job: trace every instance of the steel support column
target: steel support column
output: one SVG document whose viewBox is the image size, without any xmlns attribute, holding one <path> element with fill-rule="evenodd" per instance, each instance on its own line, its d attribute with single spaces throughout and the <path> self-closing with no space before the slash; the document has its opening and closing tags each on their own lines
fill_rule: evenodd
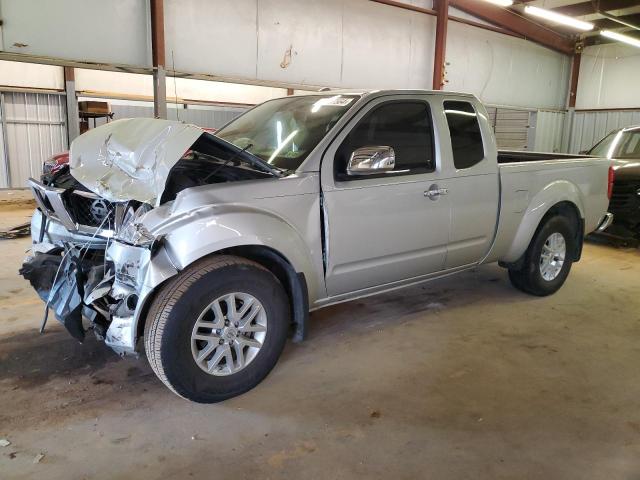
<svg viewBox="0 0 640 480">
<path fill-rule="evenodd" d="M 6 117 L 6 113 L 4 92 L 0 91 L 0 126 L 1 130 L 0 141 L 1 141 L 0 148 L 0 159 L 2 162 L 2 169 L 3 173 L 0 177 L 0 188 L 10 188 L 12 184 L 11 181 L 11 175 L 9 161 L 8 157 L 7 138 Z"/>
<path fill-rule="evenodd" d="M 571 77 L 570 81 L 569 92 L 568 105 L 570 108 L 574 108 L 576 104 L 577 91 L 578 85 L 581 56 L 581 52 L 577 52 L 573 54 L 572 64 Z"/>
<path fill-rule="evenodd" d="M 581 57 L 581 53 L 578 51 L 574 53 L 572 60 L 572 66 L 567 103 L 568 105 L 568 109 L 565 115 L 564 129 L 562 139 L 562 148 L 564 152 L 571 153 L 577 153 L 575 152 L 570 152 L 573 133 L 573 127 L 575 116 L 575 108 L 577 96 L 577 90 L 578 86 Z"/>
<path fill-rule="evenodd" d="M 167 119 L 166 85 L 165 56 L 164 17 L 163 0 L 150 0 L 151 34 L 153 73 L 154 116 L 158 118 Z"/>
<path fill-rule="evenodd" d="M 74 139 L 80 135 L 79 119 L 78 104 L 76 94 L 74 68 L 72 67 L 64 67 L 65 97 L 66 95 L 66 114 L 67 136 L 69 148 Z"/>
<path fill-rule="evenodd" d="M 153 80 L 154 118 L 166 119 L 167 117 L 166 83 L 166 72 L 164 68 L 158 67 L 154 67 Z"/>
<path fill-rule="evenodd" d="M 448 14 L 449 0 L 434 0 L 434 4 L 437 15 L 436 20 L 436 32 L 434 58 L 433 75 L 433 90 L 441 90 L 445 82 L 444 78 L 445 70 L 446 45 Z"/>
</svg>

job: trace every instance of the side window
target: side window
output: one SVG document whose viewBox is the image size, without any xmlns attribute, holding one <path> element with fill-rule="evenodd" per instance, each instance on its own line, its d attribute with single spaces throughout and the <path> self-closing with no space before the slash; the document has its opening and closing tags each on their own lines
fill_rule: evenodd
<svg viewBox="0 0 640 480">
<path fill-rule="evenodd" d="M 337 150 L 334 165 L 335 174 L 338 179 L 345 179 L 347 163 L 353 151 L 360 147 L 371 146 L 389 146 L 393 148 L 395 153 L 395 164 L 394 171 L 389 173 L 406 174 L 423 173 L 433 171 L 434 167 L 433 133 L 429 106 L 426 102 L 418 101 L 392 101 L 378 106 L 365 115 L 348 135 Z"/>
<path fill-rule="evenodd" d="M 629 137 L 622 150 L 624 150 L 618 155 L 622 158 L 640 158 L 640 132 L 629 132 L 625 134 Z"/>
<path fill-rule="evenodd" d="M 444 109 L 450 133 L 453 155 L 454 165 L 456 169 L 467 169 L 479 163 L 484 157 L 484 152 L 482 138 L 476 113 L 473 107 L 469 102 L 461 101 L 443 101 Z"/>
</svg>

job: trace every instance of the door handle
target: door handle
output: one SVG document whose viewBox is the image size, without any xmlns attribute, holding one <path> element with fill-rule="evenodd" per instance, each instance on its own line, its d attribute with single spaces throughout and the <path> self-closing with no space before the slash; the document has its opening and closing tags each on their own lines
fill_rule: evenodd
<svg viewBox="0 0 640 480">
<path fill-rule="evenodd" d="M 436 200 L 440 195 L 444 195 L 448 194 L 448 189 L 446 188 L 439 188 L 438 185 L 434 184 L 430 186 L 429 190 L 428 190 L 424 192 L 424 196 L 427 197 L 432 200 Z"/>
</svg>

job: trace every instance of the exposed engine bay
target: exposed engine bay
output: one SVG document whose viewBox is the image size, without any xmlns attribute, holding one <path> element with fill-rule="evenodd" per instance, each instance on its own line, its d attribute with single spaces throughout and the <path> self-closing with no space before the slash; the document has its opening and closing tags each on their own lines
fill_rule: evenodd
<svg viewBox="0 0 640 480">
<path fill-rule="evenodd" d="M 20 269 L 21 276 L 28 280 L 45 303 L 43 330 L 50 309 L 74 338 L 82 342 L 89 329 L 118 353 L 134 353 L 137 334 L 131 327 L 140 296 L 144 294 L 147 275 L 154 275 L 154 281 L 175 274 L 177 269 L 162 249 L 163 236 L 154 237 L 140 225 L 140 220 L 154 208 L 172 203 L 183 190 L 212 184 L 272 178 L 281 174 L 262 164 L 244 151 L 196 127 L 175 122 L 146 123 L 137 118 L 134 130 L 128 128 L 127 120 L 116 121 L 78 138 L 72 146 L 69 164 L 43 174 L 40 181 L 29 180 L 38 207 L 32 219 L 32 250 Z M 157 267 L 149 268 L 150 259 L 158 256 Z"/>
</svg>

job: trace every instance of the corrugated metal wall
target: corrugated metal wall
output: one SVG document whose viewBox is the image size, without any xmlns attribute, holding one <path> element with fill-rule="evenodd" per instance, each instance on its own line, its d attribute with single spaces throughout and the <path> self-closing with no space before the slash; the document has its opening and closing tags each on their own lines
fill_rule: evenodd
<svg viewBox="0 0 640 480">
<path fill-rule="evenodd" d="M 191 123 L 204 128 L 209 128 L 218 129 L 245 111 L 247 108 L 239 107 L 215 106 L 189 105 L 185 108 L 180 104 L 177 109 L 175 106 L 169 106 L 168 111 L 168 119 L 173 120 L 179 119 L 179 120 L 187 123 Z M 113 119 L 134 118 L 153 118 L 153 106 L 151 102 L 147 105 L 133 104 L 119 103 L 111 103 L 111 110 L 114 114 Z M 106 121 L 100 118 L 95 125 L 100 125 Z M 90 120 L 90 126 L 93 127 L 93 120 Z"/>
<path fill-rule="evenodd" d="M 2 127 L 0 131 L 0 188 L 24 188 L 29 177 L 39 178 L 44 161 L 52 155 L 67 150 L 66 103 L 64 94 L 49 93 L 0 92 L 0 119 Z M 169 118 L 174 119 L 177 112 L 181 121 L 195 124 L 202 127 L 218 129 L 247 109 L 242 107 L 188 105 L 187 108 L 169 108 Z M 143 105 L 139 102 L 131 103 L 121 102 L 112 105 L 115 119 L 122 118 L 153 117 L 153 104 Z M 96 126 L 105 123 L 105 119 L 97 119 Z M 95 125 L 90 119 L 90 126 Z"/>
<path fill-rule="evenodd" d="M 569 153 L 577 153 L 590 148 L 607 134 L 613 130 L 628 126 L 640 124 L 640 110 L 626 111 L 621 111 L 576 111 L 574 116 L 569 146 Z"/>
<path fill-rule="evenodd" d="M 561 111 L 550 111 L 540 110 L 536 113 L 535 130 L 535 137 L 533 141 L 533 151 L 542 152 L 562 152 L 563 148 L 562 142 L 563 136 L 565 117 L 566 113 Z"/>
<path fill-rule="evenodd" d="M 53 154 L 58 153 L 67 149 L 66 106 L 64 95 L 56 94 L 13 92 L 0 92 L 2 99 L 2 123 L 5 134 L 4 143 L 4 164 L 6 172 L 2 171 L 1 187 L 24 188 L 29 177 L 40 177 L 42 163 Z"/>
<path fill-rule="evenodd" d="M 508 150 L 526 150 L 528 146 L 529 125 L 531 112 L 528 110 L 516 109 L 501 107 L 487 107 L 490 122 L 493 127 L 496 138 L 496 142 L 499 149 Z"/>
<path fill-rule="evenodd" d="M 6 145 L 5 139 L 6 125 L 4 121 L 4 98 L 0 92 L 0 188 L 9 188 L 9 180 L 8 159 L 5 145 Z"/>
<path fill-rule="evenodd" d="M 248 108 L 234 107 L 225 107 L 221 106 L 211 107 L 205 107 L 198 106 L 185 109 L 180 109 L 179 113 L 181 120 L 206 128 L 213 128 L 218 129 L 244 112 Z M 169 116 L 174 112 L 170 111 Z"/>
</svg>

